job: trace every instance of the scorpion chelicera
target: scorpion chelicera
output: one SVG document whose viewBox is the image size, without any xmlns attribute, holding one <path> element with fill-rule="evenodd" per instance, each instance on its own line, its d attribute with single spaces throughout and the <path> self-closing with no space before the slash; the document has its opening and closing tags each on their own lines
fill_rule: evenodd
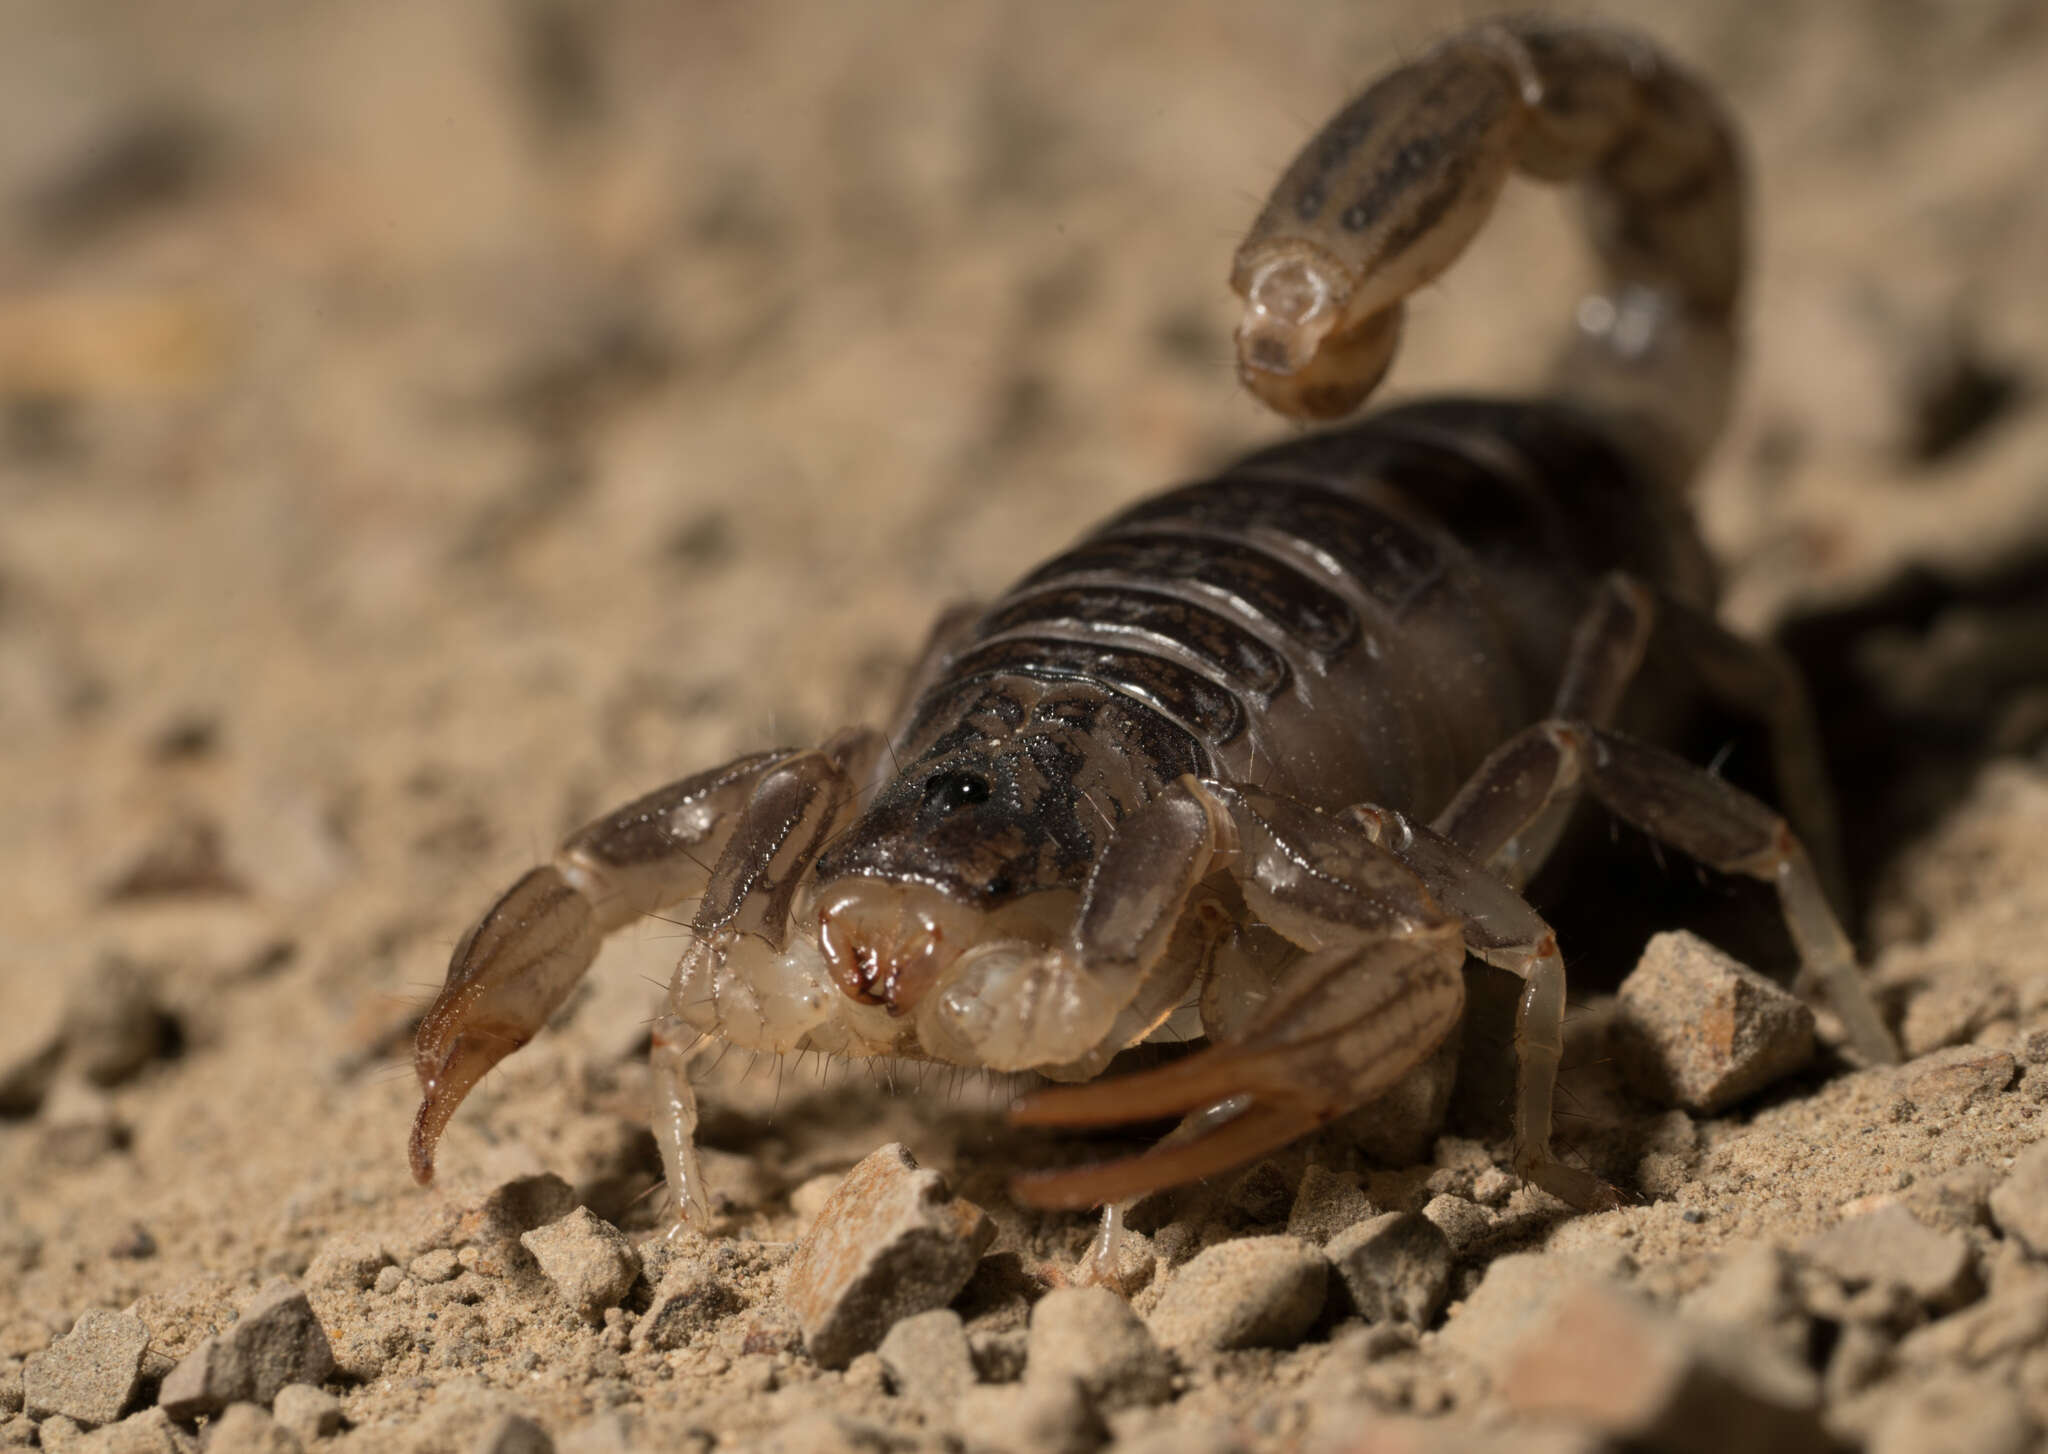
<svg viewBox="0 0 2048 1454">
<path fill-rule="evenodd" d="M 1612 1206 L 1616 1193 L 1550 1148 L 1566 984 L 1555 936 L 1521 894 L 1583 796 L 1712 869 L 1773 883 L 1801 963 L 1800 986 L 1825 998 L 1863 1059 L 1895 1059 L 1831 903 L 1832 821 L 1811 711 L 1788 659 L 1717 624 L 1711 568 L 1684 493 L 1727 412 L 1744 260 L 1745 181 L 1731 122 L 1702 84 L 1635 35 L 1534 17 L 1480 23 L 1385 76 L 1337 113 L 1290 165 L 1234 260 L 1240 378 L 1263 400 L 1297 419 L 1340 418 L 1374 389 L 1396 349 L 1405 297 L 1437 276 L 1472 239 L 1511 171 L 1582 185 L 1602 281 L 1581 301 L 1547 395 L 1528 401 L 1430 399 L 1278 445 L 1124 511 L 985 608 L 941 622 L 892 734 L 850 729 L 818 748 L 763 751 L 659 789 L 584 828 L 507 892 L 462 941 L 417 1037 L 412 1169 L 426 1183 L 443 1127 L 487 1070 L 538 1032 L 592 962 L 603 936 L 643 915 L 697 901 L 654 1039 L 657 1138 L 680 1217 L 709 1223 L 696 1152 L 690 1049 L 705 1036 L 760 1052 L 919 1059 L 1050 1078 L 1012 1111 L 1017 1122 L 1084 1127 L 1184 1118 L 1148 1153 L 1018 1178 L 1019 1198 L 1044 1207 L 1106 1206 L 1099 1261 L 1125 1199 L 1235 1167 L 1383 1095 L 1432 1055 L 1461 1021 L 1467 955 L 1517 975 L 1514 1170 L 1576 1208 Z M 1782 814 L 1689 761 L 1613 726 L 1648 658 L 1767 730 Z M 1096 1079 L 1121 1051 L 1195 1024 L 1208 1043 L 1156 1068 Z"/>
</svg>

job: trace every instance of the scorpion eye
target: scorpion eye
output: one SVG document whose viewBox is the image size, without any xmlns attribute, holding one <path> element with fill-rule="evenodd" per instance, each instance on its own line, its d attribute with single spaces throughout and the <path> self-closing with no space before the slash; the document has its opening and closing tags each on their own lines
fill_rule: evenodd
<svg viewBox="0 0 2048 1454">
<path fill-rule="evenodd" d="M 926 803 L 943 812 L 987 802 L 992 792 L 987 780 L 969 773 L 954 771 L 938 773 L 927 780 L 924 789 Z"/>
</svg>

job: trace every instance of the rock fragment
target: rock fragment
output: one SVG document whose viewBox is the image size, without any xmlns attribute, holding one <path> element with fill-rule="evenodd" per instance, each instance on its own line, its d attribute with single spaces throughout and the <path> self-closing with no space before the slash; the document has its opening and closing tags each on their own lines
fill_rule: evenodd
<svg viewBox="0 0 2048 1454">
<path fill-rule="evenodd" d="M 1891 1402 L 1866 1448 L 1866 1454 L 2023 1454 L 2036 1448 L 2039 1431 L 2017 1392 L 2003 1380 L 1989 1376 L 1960 1376 L 1950 1372 Z"/>
<path fill-rule="evenodd" d="M 789 1263 L 785 1299 L 796 1314 L 811 1358 L 827 1368 L 844 1368 L 857 1354 L 876 1348 L 889 1327 L 905 1316 L 946 1305 L 962 1290 L 996 1230 L 980 1207 L 952 1197 L 939 1173 L 920 1169 L 904 1147 L 894 1142 L 875 1151 L 852 1169 L 826 1202 Z"/>
<path fill-rule="evenodd" d="M 321 1384 L 335 1368 L 331 1345 L 304 1292 L 285 1279 L 275 1279 L 243 1306 L 238 1320 L 228 1328 L 201 1341 L 164 1379 L 158 1405 L 181 1422 L 217 1414 L 235 1402 L 268 1405 L 288 1383 Z"/>
<path fill-rule="evenodd" d="M 2017 1061 L 2008 1051 L 1966 1045 L 1946 1048 L 1924 1055 L 1903 1067 L 1905 1096 L 1924 1111 L 1954 1114 L 1996 1096 L 2011 1084 L 2017 1072 Z"/>
<path fill-rule="evenodd" d="M 270 1413 L 252 1403 L 237 1402 L 228 1406 L 207 1430 L 206 1454 L 302 1454 L 303 1447 L 297 1437 L 277 1423 Z"/>
<path fill-rule="evenodd" d="M 640 1257 L 624 1234 L 580 1205 L 566 1216 L 520 1236 L 520 1243 L 535 1259 L 542 1272 L 566 1303 L 588 1322 L 601 1322 L 604 1310 L 619 1304 L 640 1274 Z"/>
<path fill-rule="evenodd" d="M 876 1351 L 891 1380 L 902 1395 L 917 1402 L 947 1406 L 977 1384 L 975 1367 L 960 1315 L 948 1308 L 939 1308 L 902 1319 L 891 1328 Z"/>
<path fill-rule="evenodd" d="M 1034 1378 L 1055 1373 L 1075 1377 L 1096 1407 L 1106 1411 L 1164 1403 L 1172 1394 L 1172 1369 L 1169 1359 L 1126 1300 L 1103 1287 L 1069 1287 L 1048 1292 L 1032 1309 L 1027 1346 L 1027 1375 Z"/>
<path fill-rule="evenodd" d="M 645 1314 L 638 1319 L 629 1337 L 632 1348 L 651 1347 L 665 1351 L 680 1348 L 724 1318 L 742 1310 L 747 1304 L 721 1280 L 681 1266 L 664 1275 Z"/>
<path fill-rule="evenodd" d="M 1033 1376 L 1029 1372 L 1022 1383 L 972 1388 L 958 1403 L 956 1416 L 968 1450 L 1012 1451 L 1016 1454 L 1091 1454 L 1107 1440 L 1108 1433 L 1077 1379 L 1061 1374 Z"/>
<path fill-rule="evenodd" d="M 1818 1388 L 1809 1370 L 1782 1362 L 1733 1338 L 1718 1338 L 1665 1317 L 1630 1295 L 1608 1287 L 1584 1286 L 1565 1297 L 1546 1321 L 1510 1356 L 1498 1387 L 1503 1401 L 1520 1414 L 1563 1417 L 1593 1426 L 1616 1441 L 1684 1454 L 1717 1454 L 1733 1448 L 1749 1454 L 1799 1454 L 1832 1446 L 1818 1418 Z"/>
<path fill-rule="evenodd" d="M 1368 1322 L 1392 1321 L 1425 1328 L 1435 1319 L 1447 1295 L 1453 1259 L 1449 1240 L 1436 1224 L 1417 1213 L 1393 1212 L 1361 1222 L 1336 1235 L 1324 1249 L 1354 1310 Z"/>
<path fill-rule="evenodd" d="M 41 1102 L 63 1059 L 65 1009 L 61 975 L 23 975 L 9 985 L 7 1013 L 0 1016 L 0 1115 L 32 1112 Z"/>
<path fill-rule="evenodd" d="M 315 1254 L 306 1271 L 305 1282 L 313 1288 L 361 1291 L 371 1287 L 382 1269 L 392 1264 L 393 1259 L 376 1237 L 363 1234 L 345 1233 L 328 1238 Z"/>
<path fill-rule="evenodd" d="M 278 1391 L 271 1410 L 278 1424 L 305 1443 L 339 1433 L 343 1424 L 342 1406 L 339 1399 L 316 1386 L 295 1382 Z"/>
<path fill-rule="evenodd" d="M 125 1147 L 128 1132 L 120 1122 L 110 1096 L 85 1080 L 67 1075 L 58 1080 L 43 1100 L 39 1117 L 38 1158 L 59 1166 L 83 1167 Z"/>
<path fill-rule="evenodd" d="M 82 1437 L 74 1447 L 82 1454 L 185 1454 L 190 1444 L 160 1408 L 151 1408 L 136 1413 Z"/>
<path fill-rule="evenodd" d="M 555 1446 L 553 1439 L 539 1424 L 521 1414 L 505 1412 L 494 1418 L 469 1448 L 471 1454 L 554 1454 Z"/>
<path fill-rule="evenodd" d="M 86 1429 L 112 1423 L 135 1395 L 150 1334 L 144 1324 L 134 1316 L 90 1308 L 79 1316 L 71 1331 L 40 1352 L 29 1356 L 22 1374 L 23 1403 L 29 1418 L 42 1420 L 62 1414 Z"/>
<path fill-rule="evenodd" d="M 2003 1182 L 1990 1195 L 1988 1204 L 1992 1218 L 2007 1237 L 2014 1238 L 2034 1257 L 2048 1257 L 2048 1141 L 2038 1141 L 2020 1154 Z"/>
<path fill-rule="evenodd" d="M 1488 1209 L 1466 1198 L 1450 1193 L 1441 1193 L 1429 1199 L 1419 1214 L 1443 1233 L 1454 1257 L 1466 1256 L 1480 1250 L 1493 1235 L 1496 1218 Z"/>
<path fill-rule="evenodd" d="M 1847 1219 L 1807 1240 L 1802 1249 L 1811 1260 L 1852 1288 L 1874 1284 L 1894 1284 L 1904 1288 L 1918 1301 L 1939 1311 L 1960 1306 L 1975 1290 L 1976 1283 L 1969 1243 L 1963 1236 L 1926 1227 L 1902 1206 L 1893 1204 Z"/>
<path fill-rule="evenodd" d="M 164 1043 L 166 1017 L 158 1003 L 150 979 L 141 969 L 116 955 L 104 958 L 68 988 L 64 1030 L 68 1067 L 99 1086 L 111 1086 L 130 1078 L 159 1053 Z"/>
<path fill-rule="evenodd" d="M 1373 1208 L 1367 1196 L 1354 1179 L 1312 1163 L 1305 1169 L 1288 1216 L 1287 1234 L 1317 1245 L 1325 1243 L 1338 1233 L 1371 1215 Z"/>
<path fill-rule="evenodd" d="M 1710 1113 L 1730 1106 L 1807 1064 L 1814 1051 L 1812 1011 L 1788 992 L 1693 934 L 1675 930 L 1654 936 L 1620 990 L 1614 1032 L 1616 1054 L 1625 1075 L 1638 1091 L 1656 1102 Z"/>
<path fill-rule="evenodd" d="M 1329 1264 L 1318 1250 L 1290 1236 L 1243 1238 L 1209 1248 L 1184 1265 L 1168 1284 L 1149 1321 L 1160 1342 L 1171 1348 L 1218 1351 L 1254 1347 L 1293 1347 L 1320 1314 L 1326 1294 Z"/>
</svg>

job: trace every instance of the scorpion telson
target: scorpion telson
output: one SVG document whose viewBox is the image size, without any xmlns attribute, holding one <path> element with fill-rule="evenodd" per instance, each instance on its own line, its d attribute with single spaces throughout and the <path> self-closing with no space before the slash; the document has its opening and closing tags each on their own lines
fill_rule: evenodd
<svg viewBox="0 0 2048 1454">
<path fill-rule="evenodd" d="M 1021 1101 L 1015 1120 L 1073 1127 L 1184 1118 L 1145 1155 L 1018 1179 L 1019 1197 L 1050 1208 L 1116 1203 L 1245 1162 L 1383 1094 L 1430 1056 L 1460 1022 L 1467 955 L 1519 975 L 1515 1170 L 1581 1209 L 1613 1204 L 1607 1185 L 1552 1155 L 1549 1129 L 1566 994 L 1556 938 L 1520 894 L 1583 797 L 1712 868 L 1773 883 L 1802 960 L 1801 987 L 1824 996 L 1864 1060 L 1896 1058 L 1828 898 L 1832 824 L 1811 717 L 1798 679 L 1779 652 L 1722 630 L 1683 490 L 1726 413 L 1743 265 L 1744 180 L 1730 124 L 1708 91 L 1642 39 L 1591 26 L 1522 18 L 1478 24 L 1374 84 L 1308 142 L 1237 254 L 1240 375 L 1260 397 L 1294 417 L 1336 418 L 1368 395 L 1395 353 L 1404 298 L 1447 266 L 1477 231 L 1510 171 L 1582 186 L 1603 281 L 1580 305 L 1549 395 L 1532 401 L 1430 400 L 1277 446 L 1126 510 L 988 606 L 937 631 L 904 720 L 890 736 L 852 729 L 819 748 L 763 751 L 663 788 L 581 830 L 499 901 L 461 944 L 418 1036 L 413 1171 L 425 1183 L 448 1118 L 486 1070 L 537 1032 L 591 963 L 603 935 L 643 915 L 696 904 L 656 1037 L 657 1138 L 680 1216 L 706 1227 L 688 1049 L 704 1036 L 760 1052 L 917 1058 L 1069 1081 Z M 1650 655 L 1769 730 L 1783 815 L 1688 762 L 1613 727 Z M 1190 1028 L 1207 1046 L 1143 1073 L 1098 1078 L 1122 1049 Z"/>
</svg>

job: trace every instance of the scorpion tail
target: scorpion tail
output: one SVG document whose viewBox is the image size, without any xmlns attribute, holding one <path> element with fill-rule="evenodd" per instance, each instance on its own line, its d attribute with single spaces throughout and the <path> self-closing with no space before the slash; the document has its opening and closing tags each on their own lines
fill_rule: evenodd
<svg viewBox="0 0 2048 1454">
<path fill-rule="evenodd" d="M 1745 264 L 1746 185 L 1733 125 L 1705 88 L 1639 36 L 1536 16 L 1481 22 L 1383 77 L 1326 123 L 1287 170 L 1236 256 L 1231 284 L 1247 302 L 1237 335 L 1240 378 L 1279 412 L 1303 419 L 1341 418 L 1364 400 L 1384 373 L 1397 344 L 1403 300 L 1451 265 L 1489 215 L 1508 173 L 1582 185 L 1603 281 L 1576 306 L 1572 331 L 1554 374 L 1553 392 L 1625 421 L 1653 462 L 1683 481 L 1710 445 L 1727 411 L 1734 360 L 1734 321 Z"/>
</svg>

